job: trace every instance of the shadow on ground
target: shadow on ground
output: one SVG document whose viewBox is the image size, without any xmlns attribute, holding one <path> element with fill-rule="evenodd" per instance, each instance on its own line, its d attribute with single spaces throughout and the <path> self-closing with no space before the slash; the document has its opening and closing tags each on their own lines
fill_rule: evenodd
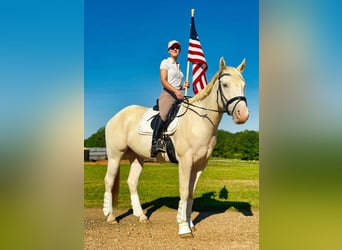
<svg viewBox="0 0 342 250">
<path fill-rule="evenodd" d="M 227 210 L 232 207 L 234 208 L 246 216 L 254 216 L 251 210 L 251 206 L 248 202 L 226 201 L 222 201 L 222 199 L 228 200 L 228 191 L 224 186 L 219 193 L 219 200 L 215 199 L 216 195 L 216 192 L 211 192 L 205 193 L 200 197 L 194 199 L 193 207 L 193 211 L 199 212 L 198 216 L 192 221 L 195 225 L 204 219 L 216 214 L 224 213 Z M 163 197 L 146 203 L 142 204 L 142 208 L 146 211 L 146 215 L 149 219 L 154 212 L 162 207 L 166 207 L 177 210 L 180 197 Z M 116 218 L 118 222 L 119 221 L 128 216 L 132 214 L 132 209 L 131 209 Z"/>
</svg>

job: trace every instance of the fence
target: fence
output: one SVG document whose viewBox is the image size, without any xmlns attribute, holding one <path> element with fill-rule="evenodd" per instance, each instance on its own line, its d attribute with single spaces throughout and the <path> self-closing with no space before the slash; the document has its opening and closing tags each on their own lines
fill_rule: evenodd
<svg viewBox="0 0 342 250">
<path fill-rule="evenodd" d="M 84 148 L 84 161 L 93 161 L 102 160 L 106 160 L 108 159 L 107 156 L 106 149 L 105 147 L 99 148 L 101 147 L 98 147 L 94 148 Z"/>
</svg>

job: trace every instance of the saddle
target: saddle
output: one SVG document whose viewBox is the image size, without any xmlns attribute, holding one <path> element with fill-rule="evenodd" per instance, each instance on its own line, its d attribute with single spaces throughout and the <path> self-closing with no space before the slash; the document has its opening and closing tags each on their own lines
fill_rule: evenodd
<svg viewBox="0 0 342 250">
<path fill-rule="evenodd" d="M 181 102 L 177 102 L 172 106 L 168 115 L 168 119 L 167 119 L 163 133 L 163 139 L 166 147 L 166 151 L 170 161 L 174 163 L 179 163 L 176 157 L 175 150 L 172 140 L 170 136 L 175 132 L 178 127 L 179 119 L 178 115 L 180 112 Z M 158 101 L 157 99 L 157 104 L 153 107 L 148 109 L 144 114 L 138 125 L 137 129 L 139 134 L 146 135 L 152 135 L 153 129 L 155 126 L 155 122 L 156 118 L 159 113 Z"/>
<path fill-rule="evenodd" d="M 153 133 L 153 129 L 155 126 L 155 120 L 157 116 L 159 113 L 159 108 L 157 103 L 156 105 L 151 108 L 148 109 L 144 114 L 138 125 L 138 126 L 137 130 L 139 134 L 144 135 L 152 135 Z M 165 126 L 163 134 L 166 135 L 171 135 L 175 132 L 178 127 L 179 119 L 178 115 L 180 112 L 180 107 L 181 107 L 180 103 L 175 103 L 171 108 Z M 157 102 L 158 104 L 158 99 Z"/>
</svg>

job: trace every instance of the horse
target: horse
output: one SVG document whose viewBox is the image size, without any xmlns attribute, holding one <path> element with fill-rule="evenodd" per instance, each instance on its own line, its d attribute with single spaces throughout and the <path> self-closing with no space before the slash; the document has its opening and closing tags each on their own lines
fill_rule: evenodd
<svg viewBox="0 0 342 250">
<path fill-rule="evenodd" d="M 245 82 L 242 75 L 246 62 L 245 57 L 237 67 L 227 66 L 222 56 L 219 61 L 219 69 L 209 83 L 195 96 L 184 100 L 181 105 L 182 114 L 179 118 L 179 126 L 171 136 L 178 162 L 179 182 L 179 191 L 180 197 L 176 219 L 178 223 L 178 235 L 182 237 L 193 236 L 194 225 L 191 216 L 195 189 L 198 179 L 205 168 L 216 144 L 217 130 L 224 113 L 230 115 L 236 124 L 242 124 L 246 122 L 249 116 L 247 104 L 244 94 Z M 140 120 L 148 108 L 137 105 L 130 105 L 121 110 L 106 123 L 105 134 L 108 162 L 106 174 L 104 178 L 105 187 L 103 211 L 108 223 L 117 223 L 113 211 L 113 205 L 117 204 L 120 175 L 120 161 L 124 154 L 130 163 L 130 171 L 127 181 L 129 188 L 133 215 L 139 218 L 140 223 L 148 220 L 141 206 L 137 189 L 139 177 L 143 169 L 144 160 L 150 159 L 151 135 L 142 135 L 137 132 L 137 127 Z M 168 162 L 169 158 L 166 153 L 159 153 L 156 158 L 156 162 Z"/>
</svg>

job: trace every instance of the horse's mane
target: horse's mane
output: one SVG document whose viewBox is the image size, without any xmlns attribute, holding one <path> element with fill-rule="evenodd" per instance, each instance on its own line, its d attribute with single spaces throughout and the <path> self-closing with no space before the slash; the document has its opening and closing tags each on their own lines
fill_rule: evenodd
<svg viewBox="0 0 342 250">
<path fill-rule="evenodd" d="M 198 94 L 193 97 L 189 99 L 189 103 L 193 103 L 197 101 L 203 100 L 205 98 L 210 94 L 215 82 L 219 76 L 219 74 L 223 71 L 221 70 L 217 72 L 212 79 L 209 84 L 206 85 L 204 89 L 201 90 Z"/>
</svg>

